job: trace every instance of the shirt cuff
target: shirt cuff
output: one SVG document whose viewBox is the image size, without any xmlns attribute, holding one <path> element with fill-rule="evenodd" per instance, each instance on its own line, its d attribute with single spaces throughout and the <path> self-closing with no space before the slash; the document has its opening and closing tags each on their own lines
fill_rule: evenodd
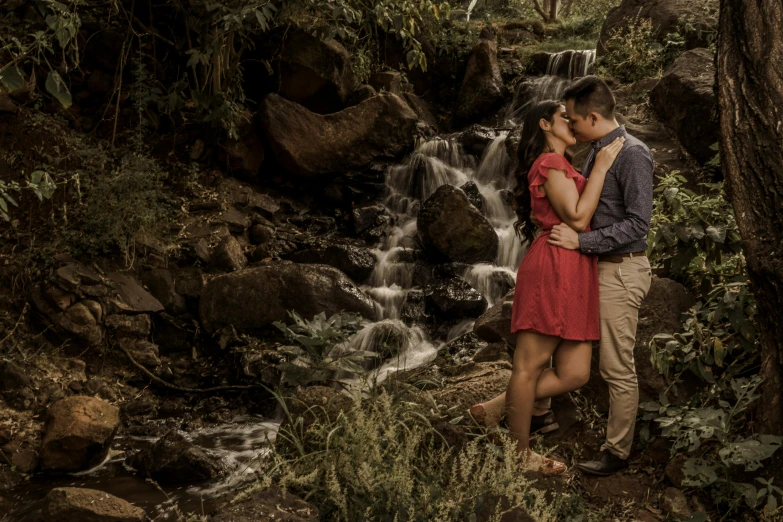
<svg viewBox="0 0 783 522">
<path fill-rule="evenodd" d="M 583 232 L 578 234 L 579 246 L 581 252 L 587 254 L 595 254 L 597 249 L 598 238 L 598 234 L 594 230 L 589 232 Z"/>
</svg>

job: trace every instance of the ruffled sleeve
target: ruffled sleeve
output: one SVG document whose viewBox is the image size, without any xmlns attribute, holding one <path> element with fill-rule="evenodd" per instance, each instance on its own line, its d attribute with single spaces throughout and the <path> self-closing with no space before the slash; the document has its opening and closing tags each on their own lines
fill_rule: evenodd
<svg viewBox="0 0 783 522">
<path fill-rule="evenodd" d="M 546 196 L 539 191 L 538 187 L 547 183 L 549 169 L 552 169 L 565 171 L 567 178 L 575 178 L 578 174 L 564 156 L 554 152 L 542 155 L 537 165 L 532 168 L 528 175 L 531 195 L 535 198 L 545 198 Z"/>
</svg>

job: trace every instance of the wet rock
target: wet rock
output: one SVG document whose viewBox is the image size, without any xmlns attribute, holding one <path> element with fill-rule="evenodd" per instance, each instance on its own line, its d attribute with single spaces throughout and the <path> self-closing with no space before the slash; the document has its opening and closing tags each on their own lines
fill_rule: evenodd
<svg viewBox="0 0 783 522">
<path fill-rule="evenodd" d="M 482 156 L 486 147 L 499 135 L 495 129 L 488 127 L 474 124 L 460 134 L 458 140 L 466 152 L 472 154 L 478 158 Z"/>
<path fill-rule="evenodd" d="M 470 181 L 459 187 L 466 195 L 471 204 L 476 207 L 479 211 L 484 212 L 484 203 L 483 198 L 478 188 L 477 184 L 473 181 Z"/>
<path fill-rule="evenodd" d="M 148 368 L 153 368 L 160 366 L 161 362 L 159 356 L 159 349 L 157 345 L 153 343 L 142 339 L 122 338 L 117 340 L 118 344 L 123 348 L 129 352 L 136 362 Z"/>
<path fill-rule="evenodd" d="M 706 49 L 695 49 L 683 53 L 666 71 L 664 75 L 650 93 L 650 103 L 665 124 L 676 133 L 678 139 L 687 152 L 703 165 L 717 153 L 709 148 L 719 140 L 719 128 L 715 117 L 716 101 L 714 90 L 715 74 L 713 53 Z"/>
<path fill-rule="evenodd" d="M 226 236 L 218 245 L 212 255 L 211 260 L 213 265 L 223 270 L 231 272 L 240 270 L 246 266 L 248 262 L 240 244 L 234 236 Z"/>
<path fill-rule="evenodd" d="M 662 333 L 674 334 L 682 329 L 681 314 L 685 312 L 696 303 L 695 299 L 684 286 L 670 279 L 657 277 L 653 277 L 650 290 L 640 308 L 634 355 L 640 390 L 643 400 L 658 400 L 659 393 L 667 389 L 668 385 L 665 380 L 650 362 L 650 354 L 649 343 L 654 335 Z M 686 393 L 682 390 L 679 399 L 687 401 Z"/>
<path fill-rule="evenodd" d="M 87 469 L 100 463 L 106 455 L 119 426 L 119 412 L 118 408 L 102 400 L 84 396 L 73 396 L 58 401 L 49 407 L 40 457 L 42 470 L 71 472 Z"/>
<path fill-rule="evenodd" d="M 174 278 L 172 272 L 167 269 L 155 268 L 141 273 L 140 278 L 143 284 L 149 289 L 151 294 L 162 304 L 167 312 L 173 315 L 178 315 L 185 312 L 186 308 L 185 300 L 183 296 L 177 293 Z"/>
<path fill-rule="evenodd" d="M 149 448 L 141 451 L 129 459 L 129 464 L 143 474 L 163 484 L 187 483 L 212 479 L 220 475 L 223 471 L 217 459 L 202 449 L 193 445 L 175 430 L 171 430 Z"/>
<path fill-rule="evenodd" d="M 693 2 L 689 0 L 623 0 L 620 5 L 610 10 L 602 27 L 597 46 L 597 56 L 603 56 L 606 52 L 606 43 L 615 31 L 629 26 L 637 19 L 650 19 L 659 43 L 665 44 L 667 35 L 671 33 L 679 33 L 685 37 L 686 44 L 685 48 L 690 49 L 709 46 L 710 35 L 714 35 L 717 29 L 717 2 L 713 3 L 714 8 L 710 9 L 706 2 Z"/>
<path fill-rule="evenodd" d="M 106 317 L 106 324 L 107 328 L 113 331 L 117 336 L 126 336 L 145 337 L 149 335 L 151 330 L 151 321 L 149 315 L 145 314 L 133 315 L 127 315 L 113 314 Z"/>
<path fill-rule="evenodd" d="M 411 149 L 418 131 L 418 117 L 403 100 L 392 94 L 380 94 L 357 105 L 336 113 L 323 116 L 311 112 L 303 107 L 271 93 L 265 98 L 259 111 L 259 118 L 274 156 L 286 170 L 307 178 L 320 178 L 349 170 L 360 170 L 376 160 L 398 159 Z"/>
<path fill-rule="evenodd" d="M 211 518 L 211 522 L 254 522 L 264 520 L 273 520 L 281 522 L 319 522 L 319 513 L 317 508 L 289 492 L 285 492 L 276 487 L 272 487 L 252 494 L 240 501 L 227 503 L 218 509 L 218 513 Z"/>
<path fill-rule="evenodd" d="M 382 227 L 388 225 L 390 221 L 390 217 L 385 207 L 377 205 L 373 205 L 354 208 L 352 212 L 353 223 L 356 234 L 362 234 L 377 227 Z"/>
<path fill-rule="evenodd" d="M 473 122 L 490 114 L 502 104 L 505 96 L 505 89 L 502 79 L 497 57 L 497 44 L 494 31 L 491 27 L 485 27 L 482 31 L 480 38 L 468 62 L 466 73 L 457 100 L 457 106 L 454 116 L 458 122 Z"/>
<path fill-rule="evenodd" d="M 296 310 L 301 316 L 309 318 L 322 311 L 328 316 L 342 310 L 361 313 L 364 317 L 374 317 L 374 303 L 339 270 L 326 265 L 286 263 L 275 263 L 267 266 L 255 267 L 216 277 L 206 285 L 200 303 L 200 314 L 204 327 L 210 332 L 232 324 L 237 330 L 261 328 L 274 322 L 287 320 L 287 310 Z M 246 303 L 255 303 L 252 307 Z"/>
<path fill-rule="evenodd" d="M 502 301 L 491 307 L 477 319 L 474 325 L 473 331 L 477 336 L 483 340 L 491 343 L 504 342 L 511 346 L 515 346 L 516 340 L 516 335 L 511 333 L 510 328 L 514 294 L 512 290 L 504 297 Z"/>
<path fill-rule="evenodd" d="M 448 260 L 469 263 L 484 261 L 490 262 L 495 259 L 498 249 L 498 236 L 487 220 L 471 203 L 463 191 L 451 185 L 443 185 L 436 190 L 434 194 L 425 201 L 419 213 L 417 223 L 419 237 L 430 255 Z"/>
<path fill-rule="evenodd" d="M 251 178 L 257 176 L 265 158 L 265 151 L 263 142 L 256 128 L 255 119 L 250 112 L 246 110 L 245 119 L 237 127 L 237 139 L 228 139 L 222 146 L 226 159 L 228 170 L 232 173 Z"/>
<path fill-rule="evenodd" d="M 249 194 L 247 204 L 247 208 L 252 211 L 258 212 L 270 220 L 280 211 L 280 204 L 271 197 L 266 194 L 262 194 L 254 192 Z"/>
<path fill-rule="evenodd" d="M 368 248 L 357 247 L 349 244 L 336 244 L 325 247 L 309 249 L 295 253 L 288 258 L 296 263 L 319 263 L 328 265 L 339 269 L 357 283 L 363 283 L 372 273 L 376 260 Z"/>
<path fill-rule="evenodd" d="M 424 290 L 427 296 L 426 305 L 427 312 L 441 319 L 456 319 L 480 316 L 487 308 L 487 302 L 481 294 L 459 277 L 454 276 L 449 278 L 441 278 L 433 284 Z"/>
<path fill-rule="evenodd" d="M 422 290 L 411 290 L 406 295 L 400 311 L 400 318 L 408 325 L 420 323 L 427 321 L 429 317 L 426 311 L 426 297 Z"/>
<path fill-rule="evenodd" d="M 117 497 L 103 491 L 81 488 L 59 487 L 51 490 L 43 500 L 43 513 L 47 521 L 56 522 L 72 522 L 77 520 L 81 522 L 142 522 L 147 519 L 146 514 L 143 510 Z"/>
<path fill-rule="evenodd" d="M 688 500 L 684 493 L 678 489 L 670 487 L 664 491 L 661 500 L 661 507 L 663 512 L 675 520 L 688 520 L 692 515 L 692 511 L 688 504 Z"/>
<path fill-rule="evenodd" d="M 338 111 L 345 107 L 349 93 L 353 90 L 355 83 L 348 51 L 335 40 L 321 40 L 304 31 L 298 30 L 290 30 L 281 45 L 279 80 L 279 94 L 287 99 L 297 103 L 316 113 L 324 114 Z"/>
<path fill-rule="evenodd" d="M 112 302 L 118 311 L 126 313 L 156 313 L 164 310 L 163 305 L 148 292 L 134 279 L 129 276 L 115 272 L 108 275 L 107 278 L 114 284 L 115 296 Z"/>
</svg>

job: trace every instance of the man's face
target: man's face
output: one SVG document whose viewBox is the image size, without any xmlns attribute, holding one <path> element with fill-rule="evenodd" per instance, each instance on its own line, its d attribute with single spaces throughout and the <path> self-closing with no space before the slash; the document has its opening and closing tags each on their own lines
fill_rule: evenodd
<svg viewBox="0 0 783 522">
<path fill-rule="evenodd" d="M 595 129 L 589 113 L 586 118 L 577 113 L 574 107 L 576 100 L 570 99 L 565 102 L 566 111 L 569 121 L 570 128 L 579 142 L 588 142 L 596 140 Z"/>
</svg>

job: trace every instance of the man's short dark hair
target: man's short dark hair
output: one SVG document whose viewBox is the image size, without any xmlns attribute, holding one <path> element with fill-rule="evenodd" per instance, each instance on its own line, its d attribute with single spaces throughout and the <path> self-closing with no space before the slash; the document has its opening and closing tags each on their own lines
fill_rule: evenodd
<svg viewBox="0 0 783 522">
<path fill-rule="evenodd" d="M 614 119 L 614 111 L 616 103 L 613 93 L 607 84 L 600 78 L 593 75 L 580 78 L 573 83 L 564 91 L 563 101 L 574 99 L 574 109 L 580 116 L 585 117 L 591 112 L 595 112 L 607 119 Z"/>
</svg>

